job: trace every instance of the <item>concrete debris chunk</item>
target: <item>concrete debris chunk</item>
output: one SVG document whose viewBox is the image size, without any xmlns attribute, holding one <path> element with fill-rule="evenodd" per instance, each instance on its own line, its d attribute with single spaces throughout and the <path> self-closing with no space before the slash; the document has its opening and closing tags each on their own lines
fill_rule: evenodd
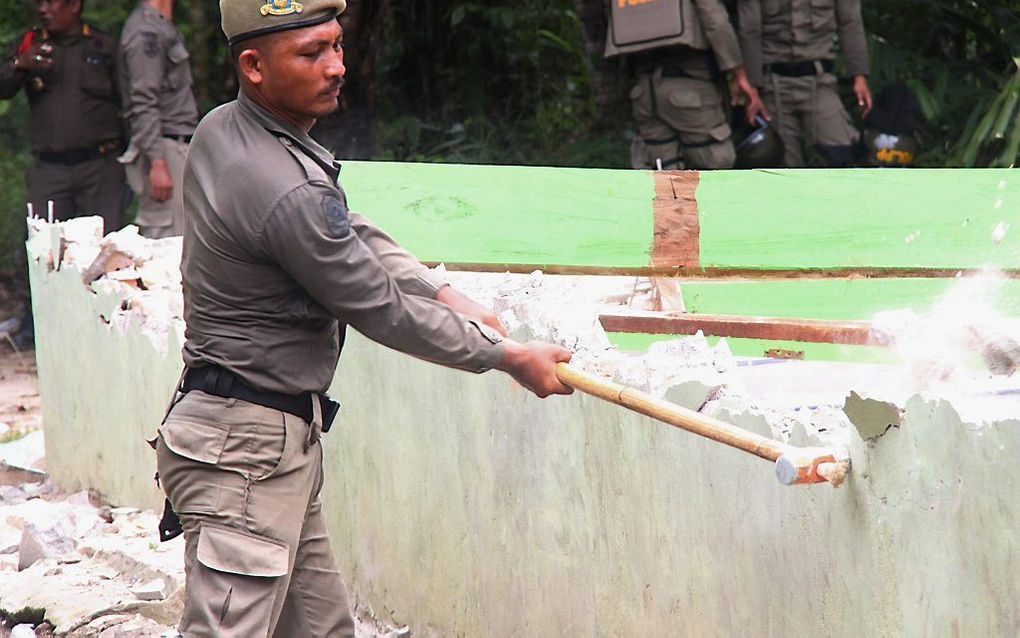
<svg viewBox="0 0 1020 638">
<path fill-rule="evenodd" d="M 19 624 L 12 628 L 10 635 L 10 638 L 35 638 L 36 634 L 34 630 L 34 626 L 30 624 Z"/>
<path fill-rule="evenodd" d="M 119 270 L 133 267 L 134 261 L 130 254 L 125 253 L 114 245 L 106 244 L 101 249 L 98 255 L 88 267 L 82 272 L 82 280 L 87 285 L 106 274 Z"/>
<path fill-rule="evenodd" d="M 62 252 L 61 259 L 61 268 L 72 267 L 82 270 L 89 266 L 96 258 L 100 250 L 99 245 L 102 240 L 103 230 L 103 223 L 102 218 L 93 216 L 77 218 L 61 223 L 60 227 Z"/>
<path fill-rule="evenodd" d="M 25 502 L 28 498 L 25 490 L 19 487 L 8 485 L 0 485 L 0 504 L 7 505 L 15 505 Z"/>
<path fill-rule="evenodd" d="M 135 616 L 128 614 L 107 614 L 96 618 L 83 627 L 80 633 L 85 636 L 98 636 L 105 630 L 118 625 L 123 624 L 133 619 Z"/>
<path fill-rule="evenodd" d="M 165 626 L 161 625 L 153 620 L 137 615 L 126 621 L 106 628 L 98 633 L 98 638 L 151 638 L 155 636 L 159 636 L 165 633 Z"/>
<path fill-rule="evenodd" d="M 132 588 L 132 594 L 140 600 L 147 601 L 165 600 L 169 594 L 168 586 L 165 580 L 161 578 L 157 578 L 141 585 Z"/>
<path fill-rule="evenodd" d="M 40 470 L 44 468 L 45 448 L 43 431 L 34 431 L 21 438 L 0 445 L 0 461 L 16 468 L 31 470 Z"/>
<path fill-rule="evenodd" d="M 902 408 L 891 402 L 861 397 L 856 391 L 851 391 L 845 402 L 843 410 L 862 438 L 866 440 L 874 440 L 882 436 L 892 427 L 900 427 L 902 420 Z"/>
<path fill-rule="evenodd" d="M 77 557 L 77 545 L 65 521 L 58 521 L 48 526 L 42 527 L 34 523 L 30 522 L 25 525 L 19 547 L 19 559 L 18 570 L 22 571 L 30 567 L 38 561 L 46 559 L 55 560 L 65 559 L 70 560 Z"/>
<path fill-rule="evenodd" d="M 18 572 L 18 561 L 19 559 L 17 554 L 12 552 L 13 553 L 0 554 L 0 573 L 9 572 Z M 15 553 L 17 549 L 17 546 L 15 546 Z"/>
</svg>

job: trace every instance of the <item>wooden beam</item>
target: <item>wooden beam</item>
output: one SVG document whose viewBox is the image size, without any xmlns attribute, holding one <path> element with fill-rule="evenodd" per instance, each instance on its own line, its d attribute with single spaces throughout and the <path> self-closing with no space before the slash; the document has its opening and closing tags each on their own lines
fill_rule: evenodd
<svg viewBox="0 0 1020 638">
<path fill-rule="evenodd" d="M 713 268 L 660 267 L 656 266 L 636 267 L 615 267 L 530 263 L 484 263 L 424 261 L 430 268 L 442 264 L 450 271 L 502 273 L 506 272 L 527 274 L 539 269 L 546 274 L 569 275 L 617 276 L 651 276 L 698 280 L 711 279 L 773 280 L 792 279 L 949 279 L 986 273 L 985 269 L 893 268 L 870 267 L 779 269 Z M 996 273 L 1012 279 L 1020 279 L 1020 269 L 1006 269 Z"/>
<path fill-rule="evenodd" d="M 700 220 L 696 195 L 699 179 L 698 171 L 658 171 L 653 174 L 655 182 L 655 198 L 653 202 L 653 219 L 654 229 L 651 259 L 653 268 L 680 269 L 697 269 L 700 265 Z"/>
<path fill-rule="evenodd" d="M 700 330 L 708 336 L 853 345 L 880 345 L 871 337 L 871 323 L 860 321 L 836 321 L 717 315 L 683 314 L 678 315 L 625 313 L 604 313 L 599 316 L 603 327 L 608 332 L 652 334 L 692 335 Z"/>
</svg>

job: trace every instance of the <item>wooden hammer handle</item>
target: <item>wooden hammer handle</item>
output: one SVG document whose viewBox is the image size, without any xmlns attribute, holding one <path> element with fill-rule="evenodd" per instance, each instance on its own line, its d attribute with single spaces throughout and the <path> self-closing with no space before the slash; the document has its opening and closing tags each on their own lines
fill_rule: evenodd
<svg viewBox="0 0 1020 638">
<path fill-rule="evenodd" d="M 578 390 L 658 420 L 673 426 L 719 442 L 774 462 L 789 449 L 785 444 L 745 430 L 719 420 L 655 397 L 636 389 L 599 378 L 567 363 L 559 363 L 556 367 L 557 376 L 560 382 Z"/>
</svg>

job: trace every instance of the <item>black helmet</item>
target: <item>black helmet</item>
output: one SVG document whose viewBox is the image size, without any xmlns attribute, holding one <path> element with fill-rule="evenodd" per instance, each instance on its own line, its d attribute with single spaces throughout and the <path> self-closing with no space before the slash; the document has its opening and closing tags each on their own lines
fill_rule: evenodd
<svg viewBox="0 0 1020 638">
<path fill-rule="evenodd" d="M 759 115 L 755 117 L 755 127 L 743 126 L 735 132 L 735 141 L 736 157 L 735 168 L 758 168 L 779 167 L 783 165 L 785 149 L 782 141 L 778 133 L 769 122 Z"/>
<path fill-rule="evenodd" d="M 864 153 L 864 161 L 868 166 L 879 167 L 904 167 L 912 165 L 917 154 L 918 144 L 914 136 L 909 134 L 894 134 L 884 133 L 871 128 L 865 128 L 861 137 Z"/>
<path fill-rule="evenodd" d="M 917 98 L 909 88 L 901 84 L 893 84 L 883 88 L 875 100 L 874 107 L 865 120 L 865 127 L 861 137 L 861 143 L 864 163 L 869 166 L 884 167 L 902 167 L 912 165 L 917 154 L 919 146 L 914 134 L 921 111 Z"/>
</svg>

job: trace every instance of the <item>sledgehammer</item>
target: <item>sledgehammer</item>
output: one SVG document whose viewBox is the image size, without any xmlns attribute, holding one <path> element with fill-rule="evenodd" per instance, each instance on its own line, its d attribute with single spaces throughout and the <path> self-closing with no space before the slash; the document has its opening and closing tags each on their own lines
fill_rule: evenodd
<svg viewBox="0 0 1020 638">
<path fill-rule="evenodd" d="M 843 483 L 849 470 L 849 457 L 845 452 L 820 448 L 800 448 L 782 443 L 652 396 L 636 389 L 599 378 L 569 364 L 560 363 L 555 367 L 559 382 L 583 392 L 679 428 L 775 462 L 776 474 L 780 482 L 786 485 L 829 482 L 836 488 Z"/>
</svg>

